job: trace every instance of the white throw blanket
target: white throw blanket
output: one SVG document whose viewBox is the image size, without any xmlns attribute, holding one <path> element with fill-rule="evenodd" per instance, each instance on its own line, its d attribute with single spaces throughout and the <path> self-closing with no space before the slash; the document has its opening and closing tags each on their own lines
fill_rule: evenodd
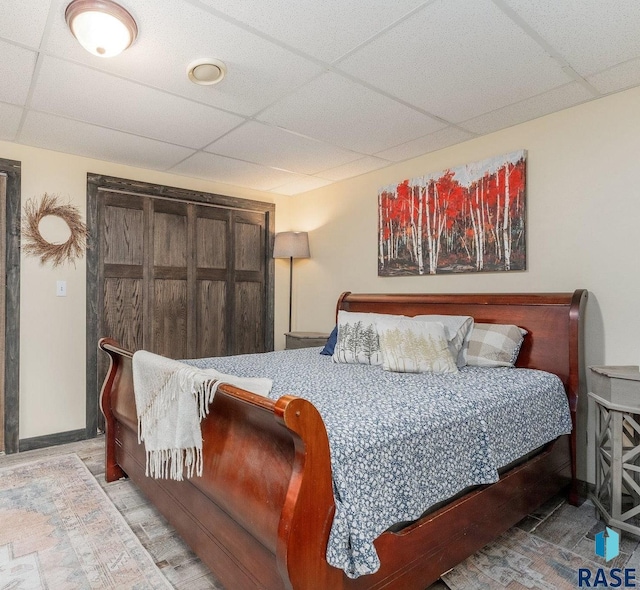
<svg viewBox="0 0 640 590">
<path fill-rule="evenodd" d="M 138 417 L 138 440 L 145 443 L 146 455 L 146 475 L 155 478 L 169 478 L 182 481 L 184 469 L 188 478 L 202 475 L 202 439 L 200 422 L 208 413 L 208 408 L 219 385 L 225 383 L 265 396 L 271 391 L 272 381 L 266 378 L 246 378 L 223 374 L 211 369 L 202 370 L 174 360 L 141 350 L 133 354 L 133 373 L 134 391 Z"/>
</svg>

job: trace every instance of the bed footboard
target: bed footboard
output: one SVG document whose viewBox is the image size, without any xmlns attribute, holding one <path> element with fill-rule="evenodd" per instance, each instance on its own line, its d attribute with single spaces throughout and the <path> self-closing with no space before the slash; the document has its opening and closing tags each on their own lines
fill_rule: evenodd
<svg viewBox="0 0 640 590">
<path fill-rule="evenodd" d="M 202 423 L 204 468 L 203 476 L 180 482 L 145 477 L 145 448 L 137 442 L 137 423 L 132 376 L 132 355 L 108 338 L 98 344 L 111 358 L 111 366 L 101 392 L 100 406 L 105 416 L 106 442 L 106 479 L 111 481 L 127 475 L 136 483 L 203 560 L 228 588 L 340 588 L 342 572 L 328 565 L 324 556 L 334 511 L 328 440 L 322 419 L 313 405 L 302 399 L 287 395 L 275 401 L 226 385 L 220 386 L 207 416 Z"/>
</svg>

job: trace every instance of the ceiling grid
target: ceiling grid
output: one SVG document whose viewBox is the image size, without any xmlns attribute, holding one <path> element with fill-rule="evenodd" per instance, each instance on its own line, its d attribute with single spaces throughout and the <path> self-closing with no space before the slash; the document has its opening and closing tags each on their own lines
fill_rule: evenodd
<svg viewBox="0 0 640 590">
<path fill-rule="evenodd" d="M 296 195 L 601 97 L 640 85 L 640 4 L 635 0 L 581 0 L 398 0 L 394 1 L 316 0 L 119 0 L 139 26 L 137 40 L 120 55 L 107 59 L 91 55 L 78 44 L 64 21 L 68 0 L 3 0 L 0 28 L 0 139 L 33 146 L 286 195 Z M 228 67 L 224 79 L 210 87 L 193 84 L 187 76 L 188 65 L 199 59 L 218 59 Z"/>
</svg>

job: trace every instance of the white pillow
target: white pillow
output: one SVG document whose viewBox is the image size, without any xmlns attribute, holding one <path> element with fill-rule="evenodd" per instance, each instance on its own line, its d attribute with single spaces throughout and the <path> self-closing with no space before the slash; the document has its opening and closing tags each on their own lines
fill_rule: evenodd
<svg viewBox="0 0 640 590">
<path fill-rule="evenodd" d="M 377 322 L 383 319 L 403 317 L 389 314 L 350 312 L 343 310 L 339 310 L 337 324 L 337 336 L 336 343 L 332 357 L 333 362 L 340 363 L 382 365 L 382 358 L 377 327 Z"/>
<path fill-rule="evenodd" d="M 429 322 L 412 318 L 397 317 L 393 319 L 382 319 L 377 322 L 382 358 L 383 369 L 388 371 L 417 373 L 426 372 L 449 373 L 457 373 L 458 369 L 451 353 L 445 327 L 441 322 Z"/>
<path fill-rule="evenodd" d="M 439 322 L 444 325 L 451 353 L 456 362 L 458 368 L 468 365 L 466 356 L 467 346 L 474 324 L 474 320 L 472 316 L 434 315 L 423 315 L 415 316 L 416 319 Z"/>
</svg>

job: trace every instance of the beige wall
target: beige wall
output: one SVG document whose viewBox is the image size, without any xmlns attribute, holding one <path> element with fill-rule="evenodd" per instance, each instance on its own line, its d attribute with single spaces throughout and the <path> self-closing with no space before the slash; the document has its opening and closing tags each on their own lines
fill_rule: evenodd
<svg viewBox="0 0 640 590">
<path fill-rule="evenodd" d="M 640 185 L 637 181 L 640 164 L 640 88 L 554 114 L 295 198 L 293 224 L 300 230 L 309 229 L 312 259 L 296 262 L 294 282 L 295 330 L 328 330 L 333 326 L 336 300 L 341 291 L 368 292 L 474 292 L 567 291 L 585 287 L 591 293 L 587 308 L 586 341 L 586 364 L 638 364 L 640 360 L 639 332 L 640 267 L 638 260 L 640 225 Z M 520 149 L 528 150 L 528 270 L 524 272 L 385 278 L 377 277 L 377 188 L 405 179 Z M 585 425 L 587 404 L 580 407 L 581 475 L 591 477 L 591 467 L 586 475 Z"/>
<path fill-rule="evenodd" d="M 586 364 L 639 364 L 640 315 L 636 304 L 640 290 L 637 240 L 640 218 L 640 189 L 636 179 L 640 161 L 640 89 L 635 89 L 524 124 L 291 199 L 180 177 L 0 142 L 0 157 L 22 161 L 22 202 L 45 191 L 59 194 L 85 212 L 86 172 L 90 172 L 277 202 L 276 230 L 309 230 L 312 259 L 295 261 L 293 330 L 328 331 L 333 326 L 336 299 L 342 291 L 411 292 L 569 291 L 586 287 L 591 293 L 587 309 Z M 528 268 L 526 272 L 391 278 L 377 277 L 377 190 L 382 185 L 519 149 L 528 150 Z M 20 438 L 85 428 L 85 261 L 55 270 L 23 255 L 21 278 L 21 353 Z M 283 348 L 288 316 L 288 261 L 276 260 L 276 348 Z M 583 444 L 579 464 L 581 476 L 592 480 L 589 452 Z M 55 280 L 67 280 L 68 296 L 60 299 L 55 296 Z M 580 405 L 580 440 L 585 441 L 586 405 Z"/>
<path fill-rule="evenodd" d="M 19 437 L 23 439 L 85 428 L 86 288 L 86 272 L 85 257 L 74 266 L 66 265 L 53 269 L 51 264 L 41 265 L 38 258 L 21 255 L 20 338 L 20 404 Z M 21 191 L 23 204 L 32 197 L 39 197 L 46 192 L 60 195 L 63 201 L 78 206 L 84 219 L 86 212 L 86 177 L 89 172 L 276 203 L 276 230 L 287 230 L 289 197 L 282 197 L 179 176 L 134 168 L 0 141 L 0 157 L 20 161 L 22 165 Z M 276 298 L 276 321 L 277 345 L 281 348 L 288 321 L 287 294 L 287 267 L 276 263 Z M 67 297 L 56 297 L 56 280 L 64 280 L 67 284 Z M 284 288 L 284 299 L 279 293 Z"/>
</svg>

